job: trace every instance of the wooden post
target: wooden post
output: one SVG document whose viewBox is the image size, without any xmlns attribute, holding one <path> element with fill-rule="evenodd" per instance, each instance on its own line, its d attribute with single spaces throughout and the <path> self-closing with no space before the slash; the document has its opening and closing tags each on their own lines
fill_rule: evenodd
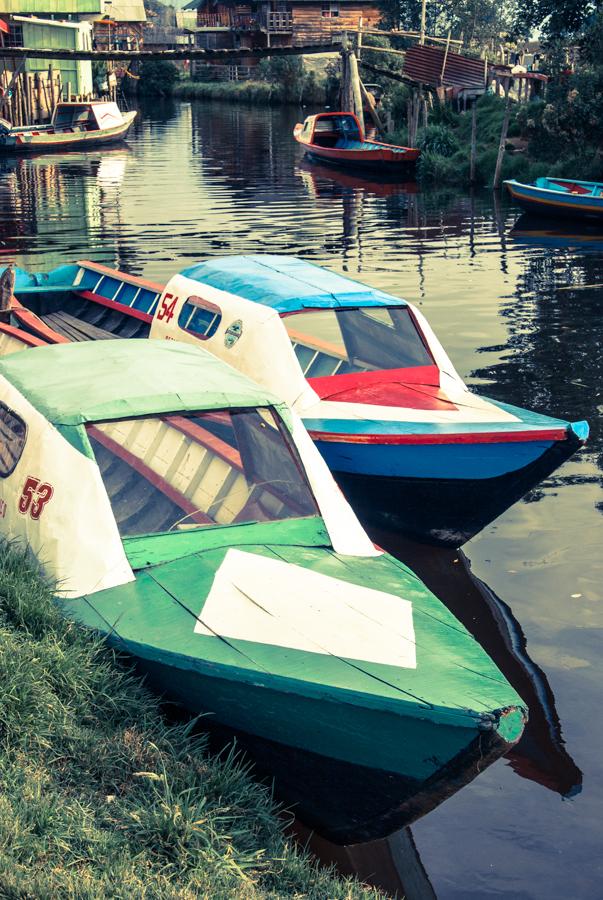
<svg viewBox="0 0 603 900">
<path fill-rule="evenodd" d="M 352 50 L 349 55 L 349 64 L 350 76 L 353 98 L 354 111 L 360 123 L 363 136 L 364 136 L 364 119 L 362 98 L 357 59 L 355 54 Z"/>
<path fill-rule="evenodd" d="M 377 129 L 381 136 L 385 135 L 386 131 L 377 111 L 371 95 L 367 90 L 362 81 L 360 79 L 360 85 L 361 91 L 369 109 L 369 113 Z"/>
<path fill-rule="evenodd" d="M 357 59 L 360 60 L 361 58 L 362 43 L 362 39 L 363 17 L 360 15 L 358 23 L 357 44 Z"/>
<path fill-rule="evenodd" d="M 506 77 L 504 88 L 506 97 L 505 106 L 505 111 L 502 124 L 499 147 L 494 176 L 493 189 L 497 189 L 499 187 L 501 171 L 510 116 L 510 78 Z"/>
<path fill-rule="evenodd" d="M 36 71 L 35 78 L 36 101 L 37 115 L 37 119 L 38 123 L 42 123 L 44 120 L 43 112 L 42 95 L 42 90 L 41 73 Z"/>
<path fill-rule="evenodd" d="M 71 98 L 71 83 L 69 80 L 66 84 L 66 95 L 65 99 L 69 102 Z"/>
<path fill-rule="evenodd" d="M 470 182 L 472 185 L 475 181 L 476 153 L 476 115 L 477 99 L 474 97 L 472 104 L 471 117 L 472 115 L 471 128 L 470 164 Z"/>
<path fill-rule="evenodd" d="M 426 0 L 422 0 L 421 14 L 420 33 L 420 38 L 419 43 L 424 45 L 425 41 L 426 19 Z"/>
<path fill-rule="evenodd" d="M 55 104 L 54 81 L 54 75 L 53 66 L 51 62 L 48 68 L 48 80 L 49 92 L 51 107 L 50 114 L 52 115 L 54 108 Z"/>
</svg>

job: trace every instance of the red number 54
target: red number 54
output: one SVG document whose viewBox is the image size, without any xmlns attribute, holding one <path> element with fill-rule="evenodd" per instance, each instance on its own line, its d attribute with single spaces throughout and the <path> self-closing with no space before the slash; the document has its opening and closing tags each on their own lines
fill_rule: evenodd
<svg viewBox="0 0 603 900">
<path fill-rule="evenodd" d="M 46 504 L 51 498 L 53 494 L 53 487 L 48 483 L 42 482 L 37 478 L 32 476 L 28 476 L 24 484 L 18 503 L 19 512 L 26 515 L 28 512 L 32 519 L 38 520 Z"/>
<path fill-rule="evenodd" d="M 170 293 L 166 293 L 164 298 L 162 299 L 160 307 L 157 312 L 157 318 L 161 320 L 165 319 L 168 324 L 174 315 L 175 308 L 178 298 Z M 167 301 L 171 299 L 171 303 Z"/>
</svg>

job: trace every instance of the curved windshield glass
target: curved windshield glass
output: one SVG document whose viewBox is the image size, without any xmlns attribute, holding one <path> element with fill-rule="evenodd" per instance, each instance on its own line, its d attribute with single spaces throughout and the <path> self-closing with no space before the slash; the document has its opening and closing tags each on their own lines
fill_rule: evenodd
<svg viewBox="0 0 603 900">
<path fill-rule="evenodd" d="M 381 370 L 433 365 L 434 361 L 417 328 L 408 307 L 366 307 L 353 309 L 333 309 L 302 311 L 285 316 L 283 320 L 304 375 L 308 378 Z"/>
<path fill-rule="evenodd" d="M 278 520 L 320 515 L 295 448 L 276 414 L 269 409 L 242 409 L 168 415 L 88 424 L 86 428 L 121 536 L 130 536 L 202 527 Z"/>
</svg>

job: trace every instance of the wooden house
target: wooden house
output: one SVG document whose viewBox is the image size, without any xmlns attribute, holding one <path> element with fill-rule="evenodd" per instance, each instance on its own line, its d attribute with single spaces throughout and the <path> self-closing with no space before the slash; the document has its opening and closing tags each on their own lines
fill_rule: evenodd
<svg viewBox="0 0 603 900">
<path fill-rule="evenodd" d="M 251 0 L 244 2 L 221 0 L 192 0 L 185 9 L 197 9 L 197 46 L 208 48 L 233 48 L 283 46 L 301 46 L 309 44 L 329 43 L 334 36 L 346 30 L 356 30 L 361 17 L 365 28 L 374 28 L 380 20 L 380 11 L 377 3 L 369 0 Z"/>
</svg>

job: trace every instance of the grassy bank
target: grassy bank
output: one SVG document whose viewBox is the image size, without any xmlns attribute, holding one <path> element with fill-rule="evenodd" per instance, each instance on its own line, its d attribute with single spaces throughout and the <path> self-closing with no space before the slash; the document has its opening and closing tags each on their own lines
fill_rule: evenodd
<svg viewBox="0 0 603 900">
<path fill-rule="evenodd" d="M 20 551 L 1 546 L 0 559 L 0 896 L 7 898 L 212 898 L 359 898 L 376 897 L 376 893 L 319 868 L 284 838 L 271 797 L 233 756 L 219 760 L 208 755 L 203 737 L 191 735 L 190 727 L 167 725 L 155 701 L 129 667 L 92 636 L 59 616 L 50 591 Z"/>
<path fill-rule="evenodd" d="M 532 104 L 513 104 L 507 138 L 505 155 L 503 159 L 502 178 L 529 181 L 544 175 L 600 180 L 603 176 L 602 162 L 597 146 L 562 147 L 550 138 L 546 141 L 540 133 L 533 139 L 533 116 L 538 116 L 544 104 L 537 101 Z M 419 129 L 416 143 L 422 151 L 417 170 L 418 179 L 425 184 L 467 186 L 470 182 L 471 113 L 457 114 L 450 106 L 440 107 L 435 105 L 428 126 Z M 504 99 L 493 95 L 484 95 L 477 103 L 477 126 L 476 185 L 492 186 L 505 107 Z M 387 139 L 393 143 L 405 144 L 407 140 L 406 130 L 402 128 L 389 135 Z M 401 111 L 403 103 L 399 100 L 398 105 Z"/>
<path fill-rule="evenodd" d="M 187 80 L 174 85 L 173 96 L 183 99 L 196 99 L 213 100 L 263 105 L 269 105 L 283 102 L 276 87 L 266 82 L 258 81 L 223 82 L 204 82 Z"/>
</svg>

